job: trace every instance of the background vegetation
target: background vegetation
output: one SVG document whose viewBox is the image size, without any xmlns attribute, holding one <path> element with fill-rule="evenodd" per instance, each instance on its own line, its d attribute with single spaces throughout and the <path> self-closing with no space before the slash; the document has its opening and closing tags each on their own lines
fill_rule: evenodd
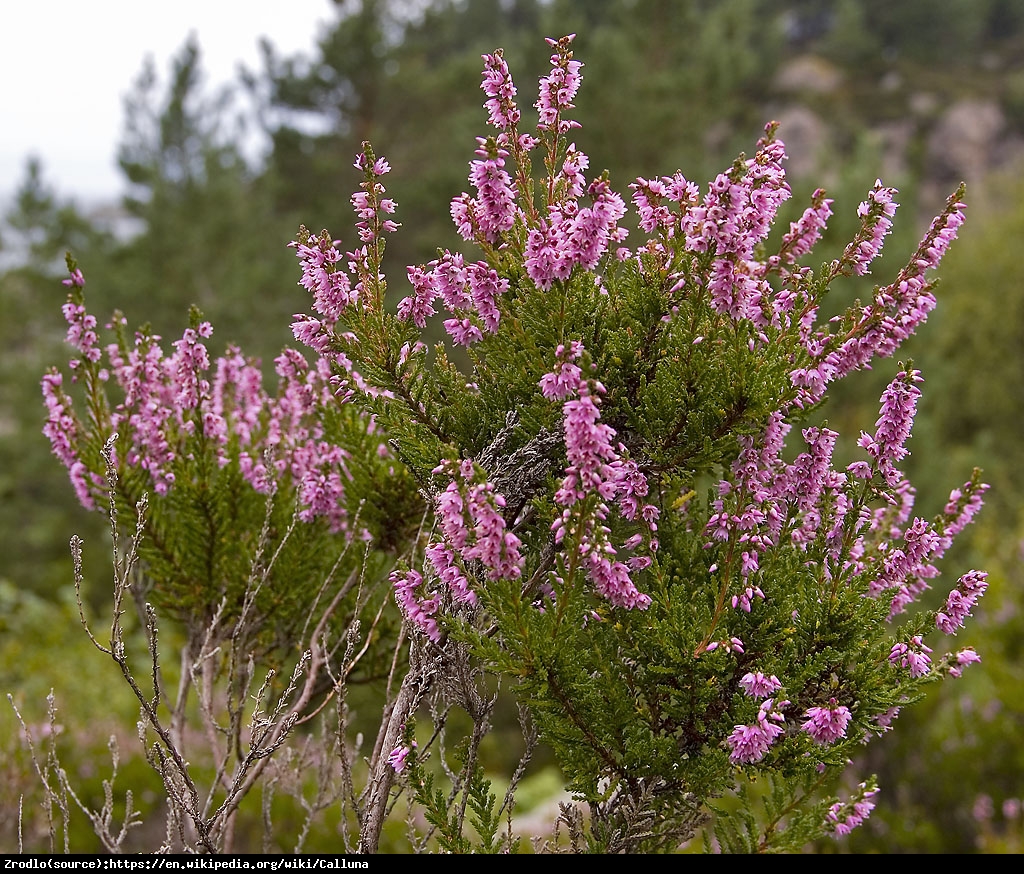
<svg viewBox="0 0 1024 874">
<path fill-rule="evenodd" d="M 87 542 L 87 567 L 106 566 L 102 520 L 82 512 L 40 432 L 44 416 L 37 383 L 47 364 L 62 360 L 62 253 L 71 248 L 88 276 L 91 310 L 102 313 L 118 308 L 168 337 L 186 326 L 188 304 L 197 303 L 216 327 L 215 348 L 234 341 L 268 363 L 289 339 L 289 316 L 306 304 L 287 245 L 300 222 L 312 228 L 350 226 L 351 159 L 365 138 L 393 164 L 388 190 L 399 203 L 403 230 L 388 242 L 392 277 L 456 241 L 446 204 L 463 189 L 474 137 L 481 132 L 480 55 L 502 45 L 526 104 L 548 55 L 542 37 L 574 32 L 586 82 L 578 103 L 581 142 L 596 170 L 608 167 L 620 192 L 637 175 L 683 174 L 703 184 L 776 117 L 791 156 L 790 178 L 800 204 L 822 180 L 835 200 L 834 240 L 851 236 L 857 204 L 877 176 L 901 189 L 902 235 L 887 243 L 886 264 L 901 264 L 916 242 L 918 231 L 960 179 L 968 181 L 968 221 L 943 266 L 938 309 L 907 351 L 928 383 L 912 446 L 917 457 L 942 469 L 907 464 L 925 516 L 942 506 L 942 487 L 980 465 L 993 488 L 968 543 L 947 561 L 989 569 L 991 588 L 962 644 L 976 645 L 984 664 L 909 711 L 859 771 L 877 770 L 884 790 L 872 820 L 849 839 L 818 850 L 963 852 L 1020 850 L 1024 788 L 1024 606 L 1021 412 L 1024 407 L 1024 289 L 1018 256 L 1024 228 L 1024 188 L 1013 173 L 1024 150 L 1024 4 L 1009 0 L 475 0 L 409 4 L 396 0 L 338 0 L 336 21 L 302 57 L 282 57 L 267 43 L 261 69 L 247 71 L 229 92 L 212 93 L 203 83 L 201 46 L 185 44 L 169 70 L 143 69 L 131 89 L 119 154 L 126 188 L 117 224 L 89 214 L 48 185 L 44 168 L 31 159 L 0 227 L 0 428 L 0 685 L 25 711 L 40 713 L 51 686 L 62 706 L 84 778 L 117 722 L 131 725 L 133 703 L 110 698 L 109 677 L 77 632 L 67 541 L 77 531 Z M 14 718 L 0 714 L 0 774 L 5 798 L 17 797 L 32 781 Z M 834 399 L 826 414 L 841 433 L 870 416 L 882 383 L 866 373 Z M 240 120 L 260 131 L 264 148 L 258 161 L 244 157 Z M 17 811 L 0 811 L 0 845 L 13 847 Z M 95 595 L 105 597 L 103 574 L 95 574 Z"/>
</svg>

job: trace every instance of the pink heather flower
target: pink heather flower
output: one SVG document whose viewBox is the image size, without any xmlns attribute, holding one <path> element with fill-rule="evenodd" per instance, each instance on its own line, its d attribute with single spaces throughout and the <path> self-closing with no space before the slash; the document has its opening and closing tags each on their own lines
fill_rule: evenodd
<svg viewBox="0 0 1024 874">
<path fill-rule="evenodd" d="M 825 191 L 819 188 L 812 194 L 812 204 L 805 211 L 799 220 L 791 223 L 789 231 L 783 238 L 780 250 L 782 260 L 790 264 L 809 253 L 820 238 L 830 216 L 831 218 L 833 200 L 825 197 Z"/>
<path fill-rule="evenodd" d="M 821 399 L 827 384 L 855 370 L 868 367 L 874 355 L 889 356 L 911 335 L 936 305 L 924 273 L 937 265 L 963 221 L 963 204 L 958 201 L 963 192 L 962 187 L 947 200 L 946 207 L 932 223 L 916 252 L 891 285 L 877 288 L 871 303 L 851 312 L 838 336 L 833 339 L 826 328 L 810 336 L 808 327 L 805 345 L 814 359 L 813 367 L 796 369 L 790 374 L 794 385 L 801 390 L 795 404 L 800 408 Z M 860 206 L 865 218 L 861 231 L 832 268 L 834 273 L 867 272 L 866 264 L 877 252 L 896 205 L 890 202 L 892 189 L 876 189 L 870 200 Z"/>
<path fill-rule="evenodd" d="M 872 719 L 877 728 L 879 734 L 883 733 L 892 729 L 892 724 L 898 717 L 901 707 L 893 707 L 882 713 L 878 714 Z"/>
<path fill-rule="evenodd" d="M 893 644 L 888 659 L 894 665 L 908 669 L 912 678 L 918 678 L 929 672 L 931 660 L 928 654 L 933 651 L 923 643 L 923 639 L 919 634 L 911 638 L 910 644 L 904 643 Z"/>
<path fill-rule="evenodd" d="M 963 669 L 967 666 L 982 661 L 973 648 L 966 648 L 956 653 L 956 663 L 949 670 L 950 675 L 955 678 L 959 678 L 962 674 Z"/>
<path fill-rule="evenodd" d="M 750 320 L 760 327 L 767 323 L 762 305 L 771 290 L 753 259 L 756 246 L 766 238 L 779 207 L 792 194 L 781 165 L 786 156 L 783 143 L 773 137 L 776 124 L 767 125 L 755 157 L 719 176 L 712 182 L 702 204 L 688 209 L 682 223 L 687 247 L 696 252 L 712 252 L 715 256 L 708 284 L 712 306 L 718 312 L 739 319 Z"/>
<path fill-rule="evenodd" d="M 680 233 L 679 226 L 681 214 L 696 206 L 699 200 L 699 189 L 697 185 L 687 180 L 678 172 L 671 177 L 664 176 L 659 179 L 645 179 L 640 177 L 628 187 L 633 191 L 632 199 L 639 218 L 640 227 L 648 234 L 653 234 L 657 231 L 669 237 L 675 237 Z"/>
<path fill-rule="evenodd" d="M 497 303 L 498 296 L 504 294 L 509 288 L 509 280 L 499 276 L 496 270 L 490 267 L 484 262 L 476 262 L 468 267 L 466 271 L 469 279 L 469 290 L 473 305 L 488 332 L 493 334 L 499 329 L 500 313 Z"/>
<path fill-rule="evenodd" d="M 749 725 L 736 725 L 726 741 L 730 749 L 730 761 L 737 764 L 751 764 L 760 761 L 766 754 L 778 736 L 784 733 L 784 728 L 779 723 L 784 722 L 784 715 L 774 709 L 775 705 L 773 699 L 768 699 L 761 704 L 756 722 Z"/>
<path fill-rule="evenodd" d="M 515 104 L 516 91 L 501 49 L 497 49 L 493 54 L 483 54 L 484 67 L 481 86 L 488 98 L 484 105 L 488 112 L 488 122 L 503 132 L 515 128 L 520 118 L 520 113 Z"/>
<path fill-rule="evenodd" d="M 592 387 L 589 382 L 581 379 L 576 388 L 577 397 L 568 399 L 563 406 L 563 422 L 569 467 L 561 491 L 564 497 L 555 499 L 564 506 L 583 498 L 587 492 L 596 491 L 606 500 L 613 497 L 616 490 L 612 484 L 614 474 L 609 464 L 619 458 L 611 443 L 616 431 L 610 426 L 601 422 L 598 398 L 604 387 L 597 383 Z"/>
<path fill-rule="evenodd" d="M 446 308 L 452 313 L 472 309 L 473 299 L 469 289 L 469 273 L 462 255 L 457 253 L 454 254 L 446 250 L 440 258 L 430 262 L 432 279 L 437 295 L 441 297 Z"/>
<path fill-rule="evenodd" d="M 556 49 L 550 60 L 552 71 L 540 80 L 538 99 L 535 105 L 539 114 L 538 128 L 542 130 L 550 130 L 559 134 L 565 133 L 573 127 L 578 127 L 578 123 L 560 118 L 563 110 L 574 108 L 572 101 L 575 97 L 581 82 L 580 70 L 583 65 L 578 61 L 572 60 L 572 52 L 568 49 L 576 34 L 571 34 L 558 40 L 547 39 L 548 45 Z"/>
<path fill-rule="evenodd" d="M 571 274 L 572 262 L 563 248 L 564 235 L 560 223 L 555 223 L 556 216 L 552 214 L 551 221 L 541 219 L 539 226 L 531 229 L 527 237 L 524 266 L 529 277 L 539 289 L 547 291 L 556 280 L 564 281 Z"/>
<path fill-rule="evenodd" d="M 713 512 L 704 528 L 711 546 L 734 538 L 742 547 L 737 555 L 745 591 L 736 596 L 734 607 L 746 610 L 755 596 L 763 598 L 763 592 L 747 579 L 758 570 L 761 550 L 777 541 L 786 517 L 786 501 L 795 501 L 796 490 L 802 487 L 795 468 L 787 468 L 780 459 L 790 427 L 785 421 L 781 412 L 772 415 L 760 441 L 748 434 L 740 438 L 741 452 L 732 466 L 732 479 L 719 482 L 719 498 L 712 503 Z"/>
<path fill-rule="evenodd" d="M 444 491 L 438 496 L 436 504 L 437 514 L 447 541 L 457 550 L 461 552 L 469 541 L 470 529 L 466 523 L 465 506 L 458 483 L 453 479 Z M 435 472 L 443 472 L 442 468 Z"/>
<path fill-rule="evenodd" d="M 102 351 L 98 345 L 98 336 L 96 332 L 97 322 L 95 317 L 87 313 L 84 305 L 70 300 L 62 306 L 63 314 L 68 325 L 65 341 L 82 355 L 84 359 L 94 363 L 99 361 L 102 356 Z"/>
<path fill-rule="evenodd" d="M 741 594 L 732 597 L 731 604 L 734 609 L 739 609 L 747 613 L 751 612 L 753 598 L 757 597 L 764 601 L 764 592 L 757 586 L 747 586 Z M 741 576 L 746 577 L 758 569 L 757 554 L 745 550 L 741 555 Z"/>
<path fill-rule="evenodd" d="M 760 761 L 767 752 L 777 735 L 782 733 L 784 729 L 773 723 L 768 722 L 760 723 L 749 725 L 736 725 L 734 730 L 727 739 L 730 750 L 730 760 L 735 763 L 745 764 Z"/>
<path fill-rule="evenodd" d="M 474 471 L 471 479 L 464 474 L 464 478 L 468 483 L 467 505 L 473 524 L 473 542 L 462 550 L 463 558 L 467 561 L 480 561 L 487 570 L 490 579 L 517 579 L 521 573 L 523 560 L 519 552 L 520 540 L 511 532 L 506 530 L 506 525 L 501 512 L 505 505 L 505 500 L 488 481 L 481 481 Z"/>
<path fill-rule="evenodd" d="M 962 192 L 958 191 L 950 198 L 944 211 L 934 219 L 919 248 L 915 265 L 922 270 L 937 267 L 952 241 L 956 238 L 958 229 L 965 220 L 964 212 L 965 204 L 959 201 L 958 195 Z"/>
<path fill-rule="evenodd" d="M 868 788 L 866 783 L 861 783 L 859 787 L 859 794 L 853 799 L 845 803 L 837 802 L 830 807 L 827 819 L 834 833 L 838 836 L 846 836 L 855 828 L 861 825 L 868 818 L 875 807 L 875 799 L 878 793 L 877 788 Z"/>
<path fill-rule="evenodd" d="M 745 693 L 750 697 L 763 698 L 770 696 L 780 689 L 782 685 L 776 676 L 767 677 L 761 671 L 745 674 L 739 682 Z"/>
<path fill-rule="evenodd" d="M 78 422 L 73 413 L 71 401 L 62 390 L 62 375 L 55 369 L 50 369 L 42 379 L 42 391 L 48 414 L 42 433 L 50 440 L 53 453 L 68 471 L 76 496 L 84 508 L 92 510 L 96 506 L 91 489 L 92 485 L 103 485 L 102 481 L 95 483 L 96 477 L 90 477 L 88 469 L 79 458 L 75 447 L 78 439 Z"/>
<path fill-rule="evenodd" d="M 898 206 L 893 199 L 897 189 L 883 187 L 880 180 L 876 180 L 875 185 L 868 195 L 868 199 L 860 204 L 858 212 L 862 222 L 861 228 L 854 240 L 848 245 L 835 269 L 848 268 L 856 275 L 866 275 L 872 262 L 880 253 L 885 236 L 890 232 L 892 225 L 892 218 Z"/>
<path fill-rule="evenodd" d="M 647 609 L 652 601 L 649 596 L 640 592 L 633 583 L 630 574 L 630 567 L 619 561 L 615 561 L 608 557 L 608 552 L 615 553 L 610 543 L 605 543 L 604 552 L 589 546 L 584 556 L 584 563 L 589 577 L 597 592 L 614 606 L 630 609 Z"/>
<path fill-rule="evenodd" d="M 344 529 L 347 515 L 343 503 L 345 491 L 344 481 L 351 478 L 346 466 L 348 453 L 340 447 L 331 445 L 325 441 L 307 441 L 304 445 L 297 447 L 292 457 L 292 472 L 299 484 L 299 518 L 307 523 L 319 517 L 326 517 L 332 531 L 340 531 Z"/>
<path fill-rule="evenodd" d="M 580 367 L 574 363 L 579 357 L 582 350 L 582 344 L 577 341 L 572 341 L 568 348 L 560 343 L 556 350 L 556 356 L 558 363 L 553 371 L 544 375 L 538 383 L 544 397 L 553 400 L 563 400 L 576 393 L 582 378 L 582 373 Z"/>
<path fill-rule="evenodd" d="M 398 317 L 404 321 L 412 321 L 418 328 L 425 328 L 427 318 L 435 314 L 432 302 L 437 293 L 433 273 L 428 273 L 421 267 L 408 266 L 407 275 L 415 293 L 399 302 L 397 312 Z"/>
<path fill-rule="evenodd" d="M 928 586 L 925 581 L 938 575 L 938 570 L 932 563 L 941 544 L 941 538 L 928 522 L 919 517 L 903 532 L 897 527 L 891 531 L 891 539 L 896 540 L 901 533 L 903 538 L 902 548 L 891 548 L 883 554 L 882 566 L 877 578 L 871 581 L 868 592 L 875 598 L 884 591 L 894 589 L 898 592 L 894 597 L 900 602 L 893 604 L 892 616 L 897 614 Z"/>
<path fill-rule="evenodd" d="M 174 342 L 175 352 L 169 363 L 174 372 L 178 389 L 176 402 L 180 409 L 187 410 L 199 407 L 200 401 L 208 398 L 210 385 L 203 375 L 210 367 L 210 359 L 205 345 L 199 341 L 200 333 L 190 328 L 185 330 L 180 340 Z"/>
<path fill-rule="evenodd" d="M 489 150 L 485 140 L 477 153 L 483 155 L 484 159 L 471 161 L 469 179 L 478 192 L 474 204 L 474 213 L 477 227 L 486 241 L 492 244 L 498 242 L 501 234 L 511 229 L 516 221 L 515 197 L 509 175 L 503 168 L 508 152 L 493 146 L 493 139 Z"/>
<path fill-rule="evenodd" d="M 315 318 L 303 313 L 298 313 L 293 316 L 294 320 L 291 327 L 294 338 L 299 342 L 320 354 L 325 354 L 329 346 L 331 337 L 330 330 L 326 324 Z"/>
<path fill-rule="evenodd" d="M 74 268 L 70 273 L 69 277 L 61 281 L 65 287 L 75 287 L 80 288 L 84 287 L 85 283 L 84 275 L 80 269 Z"/>
<path fill-rule="evenodd" d="M 883 475 L 890 486 L 896 486 L 903 477 L 895 465 L 909 454 L 905 445 L 910 436 L 919 398 L 921 393 L 915 384 L 923 381 L 918 370 L 900 372 L 883 392 L 879 419 L 875 422 L 877 430 L 873 437 L 863 431 L 858 443 L 874 460 L 878 469 Z"/>
<path fill-rule="evenodd" d="M 352 194 L 350 200 L 359 220 L 356 225 L 361 242 L 368 244 L 377 239 L 381 232 L 391 233 L 397 230 L 400 225 L 392 220 L 381 220 L 380 213 L 390 214 L 395 211 L 396 205 L 392 199 L 384 199 L 385 187 L 378 181 L 380 177 L 390 172 L 390 166 L 384 157 L 375 158 L 371 168 L 369 161 L 369 143 L 364 143 L 363 151 L 356 157 L 355 166 L 363 171 L 365 175 L 364 181 L 360 183 L 360 190 Z"/>
<path fill-rule="evenodd" d="M 674 220 L 672 212 L 668 205 L 667 196 L 667 187 L 662 180 L 654 179 L 650 181 L 639 176 L 636 181 L 629 186 L 633 193 L 632 199 L 637 212 L 641 229 L 650 235 L 657 231 L 666 232 L 672 227 Z"/>
<path fill-rule="evenodd" d="M 400 745 L 393 750 L 388 757 L 388 762 L 397 774 L 404 770 L 407 764 L 407 760 L 413 749 L 418 746 L 414 739 L 410 745 Z"/>
<path fill-rule="evenodd" d="M 567 193 L 570 198 L 577 198 L 581 196 L 586 186 L 585 176 L 583 171 L 589 168 L 590 161 L 588 156 L 577 148 L 576 143 L 570 143 L 567 149 L 564 162 L 556 180 L 564 180 L 567 185 Z"/>
<path fill-rule="evenodd" d="M 290 245 L 294 248 L 301 264 L 302 276 L 299 283 L 313 295 L 313 305 L 315 312 L 330 324 L 334 323 L 348 307 L 358 304 L 359 292 L 352 287 L 347 273 L 339 267 L 342 255 L 325 231 L 319 238 L 311 238 L 306 246 L 293 241 Z"/>
<path fill-rule="evenodd" d="M 424 584 L 421 573 L 411 569 L 407 571 L 393 571 L 389 577 L 395 591 L 396 600 L 405 616 L 434 642 L 440 641 L 440 631 L 435 616 L 439 605 L 439 596 L 425 598 L 417 594 Z"/>
<path fill-rule="evenodd" d="M 952 490 L 949 500 L 944 509 L 946 523 L 941 531 L 942 542 L 937 557 L 941 556 L 951 545 L 956 536 L 962 532 L 980 510 L 983 504 L 983 497 L 989 488 L 988 484 L 972 480 L 965 483 L 962 488 Z"/>
<path fill-rule="evenodd" d="M 725 651 L 730 653 L 735 652 L 743 654 L 745 650 L 743 641 L 737 637 L 730 637 L 729 639 L 720 641 L 709 645 L 706 650 L 711 651 L 719 645 L 721 645 Z"/>
<path fill-rule="evenodd" d="M 540 382 L 541 391 L 551 399 L 563 399 L 563 426 L 568 466 L 554 501 L 565 509 L 552 526 L 556 543 L 562 543 L 566 537 L 575 538 L 582 562 L 595 589 L 615 606 L 644 609 L 650 604 L 650 598 L 637 590 L 631 579 L 630 569 L 641 569 L 651 563 L 644 557 L 626 564 L 614 558 L 617 552 L 608 539 L 609 530 L 603 523 L 609 511 L 609 503 L 617 498 L 624 518 L 635 519 L 638 513 L 651 533 L 657 530 L 657 507 L 640 503 L 648 490 L 646 479 L 636 465 L 623 458 L 612 444 L 615 430 L 600 421 L 599 396 L 605 390 L 599 382 L 584 379 L 576 361 L 584 350 L 579 342 L 555 350 L 559 361 L 554 371 L 545 375 Z M 588 506 L 586 500 L 591 495 L 597 495 L 597 502 Z M 650 540 L 650 549 L 657 548 L 656 541 Z"/>
<path fill-rule="evenodd" d="M 800 728 L 809 734 L 816 743 L 823 745 L 831 744 L 846 736 L 846 730 L 851 718 L 851 712 L 845 705 L 838 705 L 836 698 L 831 698 L 828 705 L 823 707 L 811 707 L 805 712 L 806 720 Z"/>
<path fill-rule="evenodd" d="M 473 241 L 475 234 L 476 221 L 474 211 L 474 200 L 465 192 L 452 200 L 450 206 L 450 214 L 460 237 L 467 241 Z"/>
<path fill-rule="evenodd" d="M 564 252 L 569 261 L 591 271 L 606 253 L 611 242 L 621 240 L 625 233 L 616 223 L 625 215 L 626 207 L 620 196 L 612 190 L 605 179 L 594 180 L 588 188 L 588 192 L 594 200 L 593 207 L 580 209 L 569 222 L 566 234 Z"/>
<path fill-rule="evenodd" d="M 477 600 L 475 593 L 471 589 L 469 583 L 451 548 L 443 542 L 436 542 L 427 547 L 425 553 L 439 579 L 446 584 L 456 600 L 464 603 L 475 604 Z"/>
<path fill-rule="evenodd" d="M 506 501 L 471 461 L 465 460 L 459 464 L 444 462 L 433 471 L 453 478 L 437 499 L 436 512 L 446 541 L 444 545 L 436 545 L 427 553 L 443 581 L 449 584 L 457 600 L 473 602 L 476 598 L 468 589 L 468 583 L 455 562 L 456 552 L 464 562 L 479 561 L 487 571 L 489 579 L 518 579 L 525 561 L 519 552 L 520 540 L 507 527 L 501 511 Z"/>
<path fill-rule="evenodd" d="M 483 339 L 483 335 L 479 328 L 468 318 L 461 319 L 456 318 L 445 320 L 443 323 L 445 330 L 457 345 L 468 347 L 474 343 L 478 342 Z"/>
<path fill-rule="evenodd" d="M 150 480 L 153 493 L 165 496 L 176 483 L 175 468 L 182 454 L 189 451 L 186 441 L 197 432 L 205 437 L 220 467 L 228 466 L 233 452 L 241 475 L 258 493 L 269 494 L 276 490 L 279 475 L 288 475 L 297 489 L 300 519 L 325 518 L 332 531 L 345 530 L 344 483 L 349 477 L 345 450 L 325 441 L 312 415 L 314 406 L 331 398 L 325 361 L 313 372 L 296 350 L 287 350 L 277 361 L 280 383 L 278 396 L 272 399 L 263 391 L 258 362 L 247 361 L 234 346 L 212 364 L 204 341 L 212 335 L 212 326 L 206 321 L 184 331 L 170 356 L 165 356 L 157 336 L 137 333 L 133 347 L 112 342 L 103 350 L 88 336 L 95 324 L 76 303 L 68 311 L 78 330 L 71 337 L 80 350 L 105 351 L 110 366 L 101 369 L 116 383 L 123 398 L 110 409 L 109 428 L 120 433 L 116 463 L 142 471 Z M 103 484 L 99 474 L 89 471 L 74 453 L 77 423 L 60 388 L 61 378 L 55 372 L 44 379 L 43 392 L 50 415 L 45 430 L 85 505 L 91 506 L 90 489 Z M 267 450 L 274 452 L 275 464 L 270 470 L 263 462 Z"/>
<path fill-rule="evenodd" d="M 964 620 L 971 615 L 970 611 L 987 589 L 987 573 L 976 570 L 972 570 L 960 577 L 956 586 L 949 594 L 944 608 L 936 615 L 936 627 L 946 634 L 955 634 L 958 629 L 964 627 Z"/>
</svg>

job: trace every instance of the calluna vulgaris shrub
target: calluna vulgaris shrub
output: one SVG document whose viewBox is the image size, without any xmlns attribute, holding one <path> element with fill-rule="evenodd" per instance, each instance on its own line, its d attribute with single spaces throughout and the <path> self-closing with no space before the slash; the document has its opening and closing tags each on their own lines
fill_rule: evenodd
<svg viewBox="0 0 1024 874">
<path fill-rule="evenodd" d="M 867 300 L 826 321 L 818 313 L 834 281 L 868 274 L 892 225 L 896 191 L 877 182 L 858 209 L 860 229 L 837 259 L 807 266 L 834 205 L 819 189 L 799 219 L 772 235 L 779 207 L 790 197 L 776 125 L 703 190 L 680 174 L 635 179 L 628 187 L 641 239 L 626 234 L 627 201 L 576 145 L 571 109 L 582 77 L 569 37 L 557 40 L 536 101 L 538 124 L 524 122 L 501 50 L 484 57 L 483 88 L 492 135 L 478 140 L 467 192 L 453 199 L 450 211 L 465 246 L 408 269 L 404 292 L 393 292 L 381 270 L 382 253 L 400 214 L 382 183 L 390 167 L 365 144 L 357 159 L 356 236 L 347 244 L 301 229 L 293 245 L 312 307 L 292 323 L 293 336 L 312 353 L 286 349 L 276 361 L 277 392 L 263 389 L 259 367 L 234 348 L 212 361 L 206 343 L 213 328 L 198 315 L 169 352 L 146 330 L 129 335 L 119 315 L 106 345 L 84 303 L 82 275 L 72 261 L 66 316 L 78 402 L 55 369 L 42 382 L 50 416 L 45 429 L 83 504 L 116 514 L 140 505 L 138 530 L 119 566 L 142 570 L 119 589 L 137 595 L 154 654 L 156 615 L 169 612 L 187 629 L 181 686 L 215 725 L 208 673 L 226 677 L 226 711 L 236 722 L 205 806 L 198 802 L 173 718 L 138 689 L 152 751 L 180 826 L 169 845 L 220 850 L 243 791 L 314 710 L 338 703 L 341 830 L 347 847 L 376 851 L 385 819 L 413 807 L 411 848 L 463 851 L 517 849 L 510 804 L 538 737 L 552 749 L 571 795 L 543 848 L 614 852 L 674 849 L 703 831 L 708 848 L 790 851 L 823 834 L 844 835 L 870 815 L 877 789 L 871 777 L 844 793 L 839 778 L 860 746 L 891 729 L 899 711 L 931 684 L 979 660 L 972 648 L 933 654 L 932 637 L 957 634 L 986 585 L 985 573 L 970 570 L 951 585 L 941 611 L 924 609 L 918 599 L 937 577 L 936 563 L 978 510 L 986 487 L 975 475 L 933 520 L 914 516 L 914 490 L 900 469 L 920 393 L 921 374 L 902 364 L 884 392 L 875 428 L 860 433 L 861 459 L 841 468 L 832 461 L 838 435 L 823 424 L 799 429 L 836 381 L 894 353 L 935 305 L 930 277 L 963 220 L 962 188 L 952 195 L 905 267 Z M 500 685 L 521 707 L 526 753 L 501 804 L 492 792 L 479 755 Z M 359 749 L 344 696 L 356 679 L 378 685 L 373 748 Z M 461 744 L 437 745 L 453 707 L 469 714 Z M 263 682 L 252 716 L 244 693 L 254 676 Z M 268 670 L 291 664 L 291 680 L 278 686 Z M 108 649 L 129 677 L 123 642 Z M 445 342 L 426 342 L 441 321 Z"/>
</svg>

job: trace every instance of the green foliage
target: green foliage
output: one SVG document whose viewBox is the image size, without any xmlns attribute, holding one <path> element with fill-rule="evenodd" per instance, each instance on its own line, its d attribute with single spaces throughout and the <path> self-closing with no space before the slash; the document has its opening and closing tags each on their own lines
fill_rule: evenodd
<svg viewBox="0 0 1024 874">
<path fill-rule="evenodd" d="M 423 808 L 425 818 L 435 831 L 438 850 L 445 853 L 483 853 L 492 854 L 517 851 L 518 839 L 509 844 L 498 832 L 502 826 L 501 815 L 495 794 L 491 790 L 491 785 L 479 764 L 473 769 L 470 778 L 461 795 L 447 796 L 435 784 L 434 774 L 425 771 L 414 759 L 409 766 L 409 781 L 414 787 L 413 800 Z M 467 837 L 464 833 L 466 817 L 473 829 L 474 837 Z"/>
</svg>

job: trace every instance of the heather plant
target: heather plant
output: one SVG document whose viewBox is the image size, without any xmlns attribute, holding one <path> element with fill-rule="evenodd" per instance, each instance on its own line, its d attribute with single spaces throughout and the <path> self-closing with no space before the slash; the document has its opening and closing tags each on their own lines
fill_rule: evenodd
<svg viewBox="0 0 1024 874">
<path fill-rule="evenodd" d="M 44 380 L 49 436 L 83 503 L 138 519 L 115 568 L 115 612 L 108 652 L 140 700 L 148 749 L 169 795 L 167 848 L 226 849 L 241 799 L 262 780 L 282 785 L 281 763 L 321 762 L 324 788 L 307 810 L 338 808 L 345 847 L 377 852 L 386 821 L 410 812 L 408 849 L 463 852 L 525 849 L 514 829 L 513 801 L 538 742 L 552 749 L 571 797 L 534 849 L 609 852 L 673 851 L 702 834 L 708 849 L 793 852 L 823 834 L 845 835 L 869 815 L 879 788 L 867 774 L 839 793 L 850 757 L 936 682 L 979 660 L 974 650 L 947 646 L 986 589 L 986 574 L 971 569 L 950 585 L 940 610 L 921 605 L 943 555 L 979 509 L 986 487 L 975 473 L 931 520 L 914 514 L 915 491 L 902 472 L 923 377 L 902 362 L 880 399 L 879 419 L 859 436 L 860 458 L 844 466 L 833 458 L 838 433 L 810 421 L 837 380 L 894 354 L 935 305 L 931 275 L 964 219 L 958 188 L 897 276 L 829 321 L 818 319 L 825 297 L 872 271 L 894 219 L 897 192 L 877 182 L 857 209 L 860 230 L 835 260 L 807 265 L 835 204 L 819 189 L 798 220 L 776 230 L 778 209 L 790 196 L 776 124 L 703 190 L 678 172 L 629 184 L 637 228 L 628 230 L 626 201 L 605 173 L 592 175 L 571 116 L 582 73 L 569 36 L 554 41 L 535 105 L 538 123 L 525 123 L 502 51 L 484 56 L 483 88 L 491 135 L 478 139 L 465 191 L 449 207 L 464 248 L 408 268 L 404 292 L 392 292 L 381 263 L 401 213 L 383 184 L 391 167 L 365 143 L 354 164 L 363 178 L 351 201 L 358 220 L 351 244 L 301 228 L 293 245 L 312 305 L 291 328 L 312 359 L 288 349 L 277 359 L 278 393 L 263 391 L 256 366 L 234 348 L 212 363 L 205 342 L 213 329 L 197 312 L 169 355 L 145 329 L 130 339 L 120 316 L 105 347 L 85 306 L 82 272 L 69 260 L 68 334 L 80 401 L 54 370 Z M 502 695 L 518 703 L 524 745 L 500 803 L 482 749 Z M 176 697 L 162 697 L 157 617 L 164 611 L 188 628 Z M 205 802 L 183 748 L 192 693 L 218 766 Z M 125 651 L 122 600 L 131 593 L 138 601 L 154 691 L 143 690 Z M 362 750 L 348 705 L 357 681 L 376 686 L 372 724 L 373 749 Z M 320 743 L 304 734 L 303 724 L 322 711 L 335 714 Z"/>
</svg>

